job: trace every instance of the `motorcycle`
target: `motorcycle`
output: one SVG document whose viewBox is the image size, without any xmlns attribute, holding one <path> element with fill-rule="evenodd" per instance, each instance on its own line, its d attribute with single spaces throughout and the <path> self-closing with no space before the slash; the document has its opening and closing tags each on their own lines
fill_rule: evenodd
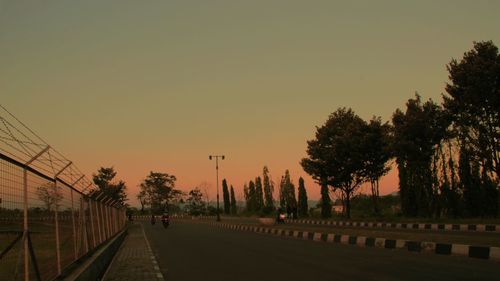
<svg viewBox="0 0 500 281">
<path fill-rule="evenodd" d="M 162 216 L 161 220 L 164 228 L 167 228 L 168 227 L 170 222 L 169 219 L 168 214 L 167 216 L 163 215 L 165 216 Z"/>
</svg>

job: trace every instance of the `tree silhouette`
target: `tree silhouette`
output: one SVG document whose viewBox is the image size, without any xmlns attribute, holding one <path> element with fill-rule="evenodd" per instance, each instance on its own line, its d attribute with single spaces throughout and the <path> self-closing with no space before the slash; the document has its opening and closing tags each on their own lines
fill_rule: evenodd
<svg viewBox="0 0 500 281">
<path fill-rule="evenodd" d="M 231 184 L 230 191 L 230 198 L 231 208 L 230 210 L 232 215 L 236 215 L 237 213 L 237 204 L 236 200 L 233 186 Z"/>
<path fill-rule="evenodd" d="M 51 211 L 56 208 L 57 205 L 58 207 L 61 201 L 62 201 L 63 197 L 60 187 L 55 186 L 53 183 L 49 183 L 51 184 L 47 184 L 37 187 L 36 192 L 37 196 L 44 204 L 47 211 Z"/>
<path fill-rule="evenodd" d="M 227 184 L 226 179 L 223 179 L 222 184 L 223 196 L 224 214 L 230 214 L 230 198 Z"/>
<path fill-rule="evenodd" d="M 273 194 L 274 190 L 274 184 L 271 179 L 267 166 L 264 166 L 263 171 L 263 178 L 264 198 L 265 199 L 264 206 L 265 204 L 264 211 L 265 213 L 269 213 L 275 210 Z"/>
<path fill-rule="evenodd" d="M 304 158 L 301 162 L 302 167 L 308 173 L 320 184 L 323 180 L 335 190 L 341 190 L 344 200 L 345 215 L 350 219 L 350 200 L 354 193 L 367 178 L 366 174 L 364 148 L 364 130 L 367 124 L 350 109 L 340 108 L 331 114 L 326 122 L 322 127 L 318 127 L 315 139 L 308 141 L 308 146 L 307 150 L 308 158 Z"/>
<path fill-rule="evenodd" d="M 93 180 L 94 184 L 98 186 L 100 192 L 104 193 L 104 195 L 115 200 L 119 202 L 123 205 L 127 201 L 126 186 L 124 181 L 112 182 L 116 175 L 116 172 L 113 167 L 106 168 L 102 167 L 97 171 L 97 174 L 93 174 Z"/>
<path fill-rule="evenodd" d="M 166 173 L 155 172 L 151 171 L 149 175 L 144 179 L 140 185 L 141 191 L 145 191 L 144 192 L 147 198 L 147 202 L 150 204 L 152 212 L 161 212 L 168 208 L 169 203 L 174 200 L 180 199 L 183 194 L 180 190 L 175 189 L 176 176 L 170 175 Z"/>
<path fill-rule="evenodd" d="M 308 201 L 307 192 L 305 188 L 304 181 L 302 177 L 299 178 L 298 195 L 298 212 L 299 216 L 308 216 Z"/>
</svg>

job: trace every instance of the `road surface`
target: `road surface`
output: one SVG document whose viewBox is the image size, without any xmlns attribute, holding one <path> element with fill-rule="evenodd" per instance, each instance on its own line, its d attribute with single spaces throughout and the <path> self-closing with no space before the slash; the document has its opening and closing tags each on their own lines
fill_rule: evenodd
<svg viewBox="0 0 500 281">
<path fill-rule="evenodd" d="M 500 263 L 487 260 L 481 260 L 463 257 L 446 256 L 376 248 L 364 248 L 348 245 L 300 240 L 215 227 L 201 223 L 174 221 L 168 229 L 164 229 L 159 223 L 152 227 L 148 222 L 143 223 L 146 235 L 166 280 L 185 281 L 236 280 L 240 281 L 271 280 L 440 280 L 500 280 Z"/>
</svg>

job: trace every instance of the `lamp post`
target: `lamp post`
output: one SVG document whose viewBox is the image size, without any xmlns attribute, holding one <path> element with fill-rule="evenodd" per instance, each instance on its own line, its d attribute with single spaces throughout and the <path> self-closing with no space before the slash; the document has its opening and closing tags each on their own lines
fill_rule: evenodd
<svg viewBox="0 0 500 281">
<path fill-rule="evenodd" d="M 218 177 L 218 161 L 220 157 L 222 161 L 223 159 L 224 161 L 225 157 L 224 155 L 209 155 L 209 160 L 212 160 L 212 158 L 215 158 L 216 162 L 216 177 L 217 195 L 217 221 L 220 221 L 219 203 L 219 189 L 218 182 L 219 184 Z"/>
</svg>

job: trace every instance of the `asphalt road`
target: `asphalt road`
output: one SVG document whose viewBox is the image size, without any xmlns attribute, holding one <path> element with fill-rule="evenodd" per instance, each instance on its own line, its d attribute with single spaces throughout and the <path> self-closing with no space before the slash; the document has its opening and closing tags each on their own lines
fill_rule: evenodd
<svg viewBox="0 0 500 281">
<path fill-rule="evenodd" d="M 177 281 L 194 280 L 198 281 L 223 280 L 260 280 L 264 281 L 295 280 L 456 280 L 500 280 L 500 263 L 496 262 L 462 257 L 444 256 L 408 252 L 403 250 L 392 250 L 376 248 L 361 248 L 356 246 L 301 240 L 220 228 L 199 223 L 183 222 L 174 221 L 168 229 L 164 229 L 159 223 L 153 226 L 145 222 L 143 227 L 163 273 L 167 281 Z"/>
</svg>

